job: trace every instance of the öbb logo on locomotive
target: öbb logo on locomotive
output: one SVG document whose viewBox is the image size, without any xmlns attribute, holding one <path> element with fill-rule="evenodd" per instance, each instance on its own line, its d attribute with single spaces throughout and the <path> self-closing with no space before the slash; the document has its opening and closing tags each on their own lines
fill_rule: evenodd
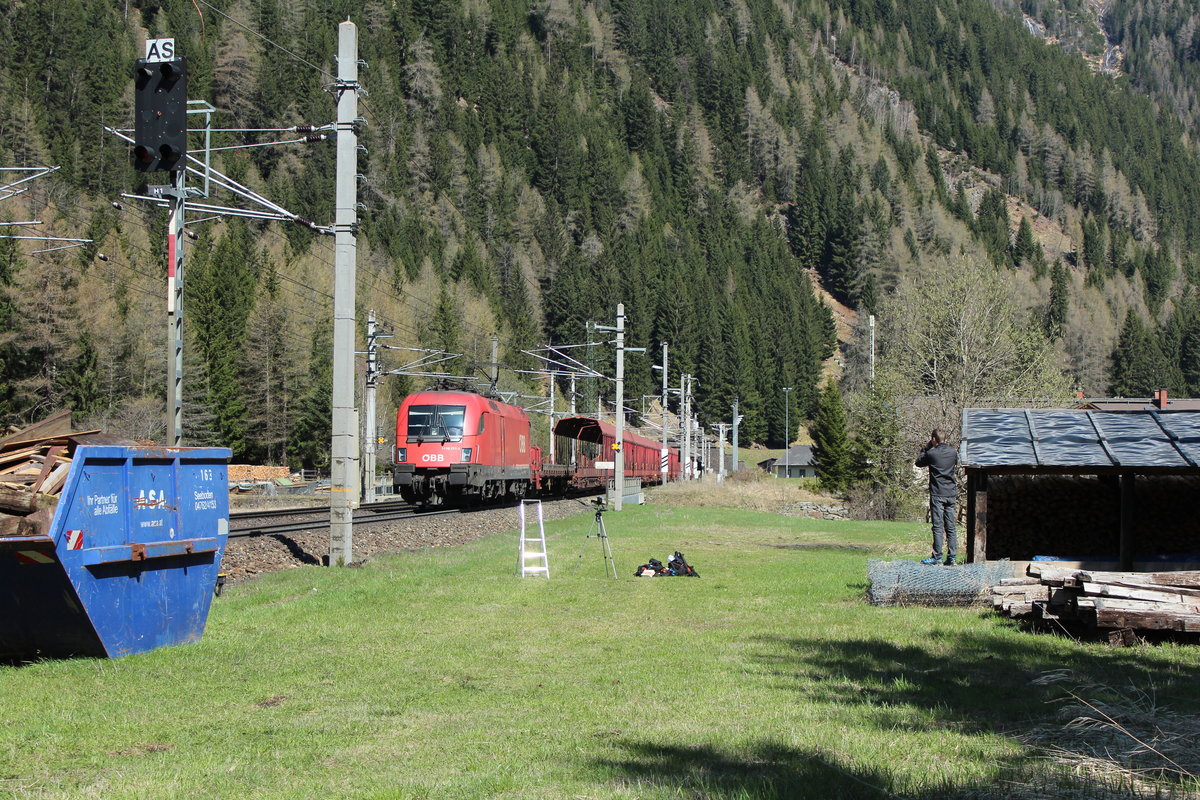
<svg viewBox="0 0 1200 800">
<path fill-rule="evenodd" d="M 397 410 L 395 448 L 393 452 L 395 492 L 409 502 L 425 505 L 455 505 L 519 500 L 527 496 L 561 496 L 569 492 L 603 489 L 614 471 L 596 466 L 610 454 L 617 440 L 614 425 L 591 417 L 575 416 L 559 419 L 553 428 L 554 447 L 544 449 L 532 442 L 530 419 L 524 409 L 489 396 L 468 391 L 431 390 L 408 395 Z M 661 443 L 628 432 L 624 436 L 625 476 L 650 485 L 679 476 L 679 451 L 669 447 L 664 472 Z M 553 451 L 553 462 L 543 457 Z"/>
</svg>

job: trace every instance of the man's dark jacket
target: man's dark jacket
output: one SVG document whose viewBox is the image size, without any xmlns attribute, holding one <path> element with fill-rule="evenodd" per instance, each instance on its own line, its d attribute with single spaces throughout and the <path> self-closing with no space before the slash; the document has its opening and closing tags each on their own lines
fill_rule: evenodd
<svg viewBox="0 0 1200 800">
<path fill-rule="evenodd" d="M 929 467 L 929 491 L 931 497 L 948 498 L 953 498 L 957 496 L 955 469 L 957 462 L 957 451 L 947 444 L 941 443 L 932 448 L 926 448 L 922 450 L 915 463 L 916 467 Z"/>
</svg>

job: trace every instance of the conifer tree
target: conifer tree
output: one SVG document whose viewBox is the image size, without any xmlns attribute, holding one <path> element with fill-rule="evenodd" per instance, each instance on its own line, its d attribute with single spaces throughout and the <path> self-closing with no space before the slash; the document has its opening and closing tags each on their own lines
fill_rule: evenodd
<svg viewBox="0 0 1200 800">
<path fill-rule="evenodd" d="M 893 390 L 884 380 L 878 380 L 860 395 L 851 399 L 855 408 L 851 418 L 854 431 L 852 444 L 855 460 L 855 473 L 857 483 L 864 493 L 871 518 L 886 519 L 897 518 L 911 493 L 905 490 L 911 486 L 911 477 L 906 482 L 906 474 L 911 475 L 911 454 L 901 431 L 900 407 Z"/>
<path fill-rule="evenodd" d="M 15 387 L 18 380 L 23 377 L 23 367 L 16 344 L 17 308 L 14 287 L 18 272 L 25 266 L 16 240 L 0 238 L 0 421 L 15 419 L 19 409 L 15 403 Z"/>
<path fill-rule="evenodd" d="M 462 315 L 456 298 L 444 284 L 440 290 L 429 324 L 421 328 L 421 339 L 426 346 L 436 348 L 449 353 L 459 350 L 462 331 Z"/>
<path fill-rule="evenodd" d="M 1069 284 L 1067 271 L 1060 259 L 1055 264 L 1051 271 L 1051 282 L 1049 303 L 1045 315 L 1044 326 L 1047 338 L 1052 340 L 1060 338 L 1067 319 L 1069 304 Z"/>
<path fill-rule="evenodd" d="M 314 329 L 304 394 L 299 399 L 297 421 L 291 432 L 288 449 L 288 456 L 294 466 L 309 469 L 327 470 L 330 462 L 330 448 L 332 433 L 332 362 L 330 355 L 332 348 L 332 329 L 328 324 L 320 324 Z"/>
<path fill-rule="evenodd" d="M 1118 397 L 1145 397 L 1163 386 L 1169 377 L 1169 366 L 1157 340 L 1137 313 L 1130 308 L 1111 357 L 1111 393 Z"/>
<path fill-rule="evenodd" d="M 814 441 L 813 454 L 818 477 L 823 487 L 830 491 L 839 492 L 849 488 L 853 475 L 853 459 L 848 431 L 846 410 L 836 382 L 831 377 L 819 395 L 817 409 L 812 425 L 811 434 Z"/>
</svg>

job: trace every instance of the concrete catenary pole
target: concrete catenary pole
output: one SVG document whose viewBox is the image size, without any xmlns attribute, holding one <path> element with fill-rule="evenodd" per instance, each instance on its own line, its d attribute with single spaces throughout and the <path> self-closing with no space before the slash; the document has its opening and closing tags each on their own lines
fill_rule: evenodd
<svg viewBox="0 0 1200 800">
<path fill-rule="evenodd" d="M 660 468 L 662 475 L 662 482 L 666 484 L 669 471 L 668 432 L 667 428 L 668 400 L 668 343 L 664 342 L 662 346 L 662 432 L 662 443 L 660 457 Z"/>
<path fill-rule="evenodd" d="M 490 371 L 491 387 L 492 391 L 496 391 L 498 387 L 499 370 L 498 353 L 499 340 L 498 335 L 493 334 L 490 339 L 491 343 L 491 360 Z"/>
<path fill-rule="evenodd" d="M 791 436 L 789 415 L 790 409 L 790 393 L 794 387 L 783 387 L 783 391 L 785 395 L 785 436 L 784 477 L 790 477 L 790 472 L 789 457 Z"/>
<path fill-rule="evenodd" d="M 691 476 L 691 457 L 690 446 L 691 442 L 690 429 L 690 416 L 689 375 L 681 372 L 680 381 L 680 388 L 681 406 L 679 420 L 680 425 L 681 453 L 682 460 L 681 465 L 681 480 L 689 480 Z"/>
<path fill-rule="evenodd" d="M 725 446 L 726 432 L 728 427 L 728 423 L 717 423 L 715 426 L 718 432 L 718 457 L 717 478 L 718 482 L 723 481 L 726 474 Z"/>
<path fill-rule="evenodd" d="M 338 95 L 337 110 L 336 185 L 332 402 L 330 566 L 341 566 L 353 561 L 352 523 L 353 499 L 357 494 L 356 479 L 356 435 L 354 386 L 357 196 L 357 138 L 355 126 L 358 115 L 358 53 L 356 24 L 347 21 L 339 24 L 336 91 Z"/>
<path fill-rule="evenodd" d="M 738 472 L 739 439 L 739 426 L 741 419 L 739 415 L 739 398 L 735 398 L 732 405 L 732 410 L 733 414 L 732 421 L 732 464 L 730 470 L 731 474 Z"/>
<path fill-rule="evenodd" d="M 377 343 L 377 327 L 375 311 L 371 310 L 368 317 L 367 334 L 367 358 L 364 400 L 364 440 L 363 499 L 364 503 L 373 503 L 376 499 L 376 470 L 377 448 L 376 405 L 376 393 L 378 378 Z"/>
</svg>

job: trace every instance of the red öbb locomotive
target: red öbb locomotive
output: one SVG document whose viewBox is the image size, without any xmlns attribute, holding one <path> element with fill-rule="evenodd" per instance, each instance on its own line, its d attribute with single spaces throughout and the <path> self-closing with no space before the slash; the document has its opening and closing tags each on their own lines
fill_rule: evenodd
<svg viewBox="0 0 1200 800">
<path fill-rule="evenodd" d="M 596 461 L 614 461 L 615 426 L 589 417 L 568 417 L 558 421 L 554 429 L 555 463 L 545 463 L 542 448 L 531 443 L 529 418 L 524 409 L 479 394 L 462 391 L 426 391 L 407 396 L 397 411 L 394 481 L 395 492 L 409 502 L 427 504 L 449 504 L 518 500 L 528 495 L 561 495 L 571 490 L 603 489 L 614 470 L 596 467 Z M 640 479 L 644 484 L 663 482 L 661 444 L 627 432 L 623 438 L 626 477 Z M 667 449 L 667 480 L 679 475 L 679 451 L 675 448 Z"/>
</svg>

